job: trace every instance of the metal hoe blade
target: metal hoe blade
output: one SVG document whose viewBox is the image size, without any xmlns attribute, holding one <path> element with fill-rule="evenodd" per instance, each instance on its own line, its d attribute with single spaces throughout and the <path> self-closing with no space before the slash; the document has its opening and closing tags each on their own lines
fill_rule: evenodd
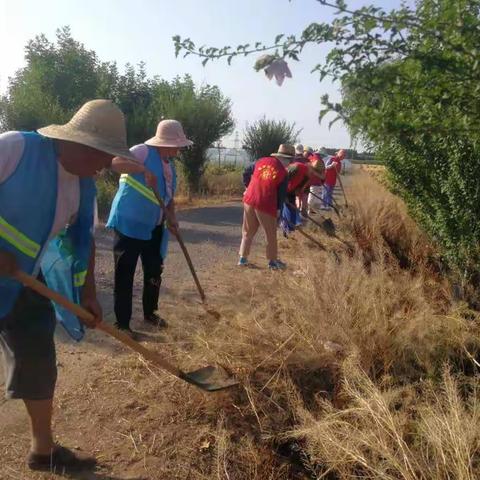
<svg viewBox="0 0 480 480">
<path fill-rule="evenodd" d="M 335 236 L 336 232 L 335 231 L 335 226 L 332 220 L 328 218 L 321 223 L 322 227 L 327 234 L 327 235 L 331 236 Z"/>
<path fill-rule="evenodd" d="M 226 389 L 238 385 L 239 382 L 234 378 L 224 369 L 221 367 L 208 366 L 191 372 L 182 372 L 179 376 L 184 380 L 194 385 L 203 390 L 211 392 Z"/>
</svg>

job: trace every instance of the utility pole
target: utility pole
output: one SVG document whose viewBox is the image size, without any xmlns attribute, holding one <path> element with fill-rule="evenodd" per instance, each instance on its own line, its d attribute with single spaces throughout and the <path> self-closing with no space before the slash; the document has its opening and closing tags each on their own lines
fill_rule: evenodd
<svg viewBox="0 0 480 480">
<path fill-rule="evenodd" d="M 234 162 L 236 168 L 237 163 L 237 159 L 239 147 L 239 135 L 237 130 L 235 133 L 234 145 L 235 153 Z"/>
<path fill-rule="evenodd" d="M 222 146 L 221 141 L 219 141 L 217 142 L 218 156 L 218 164 L 220 167 L 221 161 L 221 150 Z"/>
</svg>

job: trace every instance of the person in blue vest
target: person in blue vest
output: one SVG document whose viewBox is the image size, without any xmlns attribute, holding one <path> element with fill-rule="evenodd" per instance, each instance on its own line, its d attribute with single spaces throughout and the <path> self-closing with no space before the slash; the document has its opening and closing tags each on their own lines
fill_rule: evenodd
<svg viewBox="0 0 480 480">
<path fill-rule="evenodd" d="M 31 422 L 31 449 L 27 459 L 28 466 L 35 470 L 71 471 L 94 467 L 95 459 L 88 457 L 82 457 L 54 443 L 51 423 L 53 399 L 57 375 L 54 333 L 57 318 L 74 339 L 80 341 L 84 334 L 84 326 L 77 318 L 15 281 L 15 273 L 20 270 L 35 276 L 52 288 L 90 311 L 96 319 L 82 322 L 93 329 L 102 319 L 102 311 L 96 296 L 94 269 L 95 246 L 93 236 L 95 197 L 94 175 L 111 164 L 112 158 L 118 155 L 131 156 L 126 145 L 126 133 L 123 113 L 109 100 L 94 100 L 85 104 L 66 125 L 51 125 L 34 132 L 8 132 L 0 135 L 0 346 L 5 362 L 5 382 L 7 399 L 23 399 Z"/>
<path fill-rule="evenodd" d="M 179 149 L 193 145 L 186 137 L 181 124 L 175 120 L 162 120 L 157 127 L 156 135 L 142 144 L 133 147 L 129 150 L 136 158 L 136 163 L 120 157 L 113 160 L 113 168 L 126 173 L 120 176 L 120 186 L 112 205 L 107 227 L 114 229 L 114 255 L 115 265 L 114 306 L 117 327 L 135 338 L 135 333 L 131 328 L 133 283 L 135 271 L 139 257 L 141 258 L 144 276 L 142 301 L 144 321 L 159 327 L 166 327 L 166 322 L 157 313 L 163 263 L 166 256 L 168 243 L 168 229 L 174 234 L 179 225 L 176 219 L 174 198 L 176 187 L 176 174 L 173 159 L 179 154 Z M 152 189 L 157 191 L 166 207 L 167 212 L 163 212 Z"/>
</svg>

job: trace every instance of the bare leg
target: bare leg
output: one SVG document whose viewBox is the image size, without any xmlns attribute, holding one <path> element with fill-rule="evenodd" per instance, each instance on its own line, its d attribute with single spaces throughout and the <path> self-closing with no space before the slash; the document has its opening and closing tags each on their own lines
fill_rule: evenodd
<svg viewBox="0 0 480 480">
<path fill-rule="evenodd" d="M 32 453 L 43 455 L 50 455 L 55 445 L 53 440 L 52 427 L 52 421 L 53 399 L 48 399 L 46 400 L 24 400 L 25 405 L 31 422 L 31 449 Z"/>
</svg>

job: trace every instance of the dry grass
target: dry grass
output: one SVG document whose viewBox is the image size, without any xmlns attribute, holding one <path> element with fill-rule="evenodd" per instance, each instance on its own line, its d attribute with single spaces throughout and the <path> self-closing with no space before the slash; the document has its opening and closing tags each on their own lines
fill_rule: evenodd
<svg viewBox="0 0 480 480">
<path fill-rule="evenodd" d="M 448 283 L 432 269 L 433 248 L 408 216 L 402 204 L 370 178 L 359 175 L 351 189 L 353 206 L 337 233 L 355 247 L 348 250 L 332 238 L 320 238 L 337 256 L 323 252 L 297 238 L 282 241 L 282 254 L 290 263 L 290 274 L 271 275 L 258 269 L 239 273 L 228 266 L 219 266 L 218 277 L 228 280 L 214 302 L 221 306 L 222 320 L 214 325 L 209 317 L 196 318 L 183 332 L 192 330 L 191 345 L 178 360 L 190 366 L 216 361 L 233 371 L 243 382 L 239 389 L 215 396 L 207 396 L 166 379 L 162 374 L 155 380 L 145 375 L 138 394 L 149 405 L 154 399 L 158 409 L 147 416 L 176 449 L 171 451 L 155 450 L 156 461 L 175 478 L 202 478 L 235 479 L 280 479 L 305 478 L 306 466 L 319 478 L 411 479 L 473 479 L 480 474 L 477 457 L 479 444 L 478 409 L 475 399 L 476 381 L 462 374 L 472 368 L 478 345 L 478 325 L 464 306 L 453 303 Z M 278 455 L 287 451 L 295 438 L 305 453 L 302 467 Z M 447 364 L 452 365 L 452 374 L 444 371 Z"/>
<path fill-rule="evenodd" d="M 413 480 L 446 479 L 473 480 L 478 478 L 478 452 L 480 433 L 478 428 L 479 414 L 477 395 L 478 380 L 472 380 L 469 386 L 473 389 L 465 398 L 460 395 L 458 384 L 449 372 L 445 372 L 442 382 L 436 384 L 429 382 L 422 386 L 397 388 L 377 385 L 356 366 L 351 366 L 345 374 L 343 394 L 348 397 L 348 407 L 337 409 L 327 402 L 319 402 L 320 415 L 315 416 L 305 410 L 301 411 L 303 425 L 291 435 L 305 439 L 312 459 L 322 466 L 323 476 L 335 471 L 336 478 L 400 479 Z"/>
<path fill-rule="evenodd" d="M 477 457 L 479 444 L 478 410 L 475 400 L 476 382 L 463 374 L 473 370 L 479 342 L 477 317 L 464 306 L 453 302 L 447 281 L 441 278 L 434 267 L 432 246 L 408 216 L 403 205 L 374 181 L 359 174 L 352 190 L 353 208 L 338 234 L 356 247 L 346 252 L 337 241 L 322 239 L 332 249 L 336 249 L 338 258 L 295 240 L 284 241 L 283 250 L 296 273 L 264 279 L 254 277 L 236 293 L 241 298 L 250 292 L 249 308 L 241 307 L 228 327 L 223 323 L 198 334 L 214 360 L 229 366 L 244 380 L 244 392 L 235 399 L 236 406 L 242 406 L 250 428 L 255 424 L 260 445 L 281 443 L 288 436 L 301 439 L 318 471 L 335 478 L 439 479 L 444 478 L 472 479 L 480 474 Z M 448 363 L 456 370 L 452 374 L 443 372 Z"/>
<path fill-rule="evenodd" d="M 176 305 L 179 322 L 172 321 L 169 342 L 161 346 L 162 353 L 187 369 L 218 361 L 242 380 L 239 388 L 213 395 L 200 392 L 128 355 L 100 359 L 92 366 L 97 373 L 72 395 L 67 390 L 61 400 L 61 411 L 88 417 L 78 424 L 80 432 L 96 431 L 94 445 L 99 452 L 108 452 L 103 459 L 115 479 L 128 472 L 128 478 L 169 479 L 285 480 L 309 478 L 415 480 L 445 479 L 470 480 L 480 477 L 479 453 L 480 435 L 476 372 L 479 342 L 478 315 L 453 301 L 448 283 L 435 268 L 433 248 L 409 218 L 403 205 L 366 174 L 354 175 L 350 191 L 352 206 L 336 232 L 353 247 L 349 248 L 315 230 L 310 232 L 329 248 L 325 253 L 297 236 L 281 241 L 281 256 L 290 263 L 287 273 L 273 273 L 260 269 L 239 270 L 229 265 L 217 265 L 215 276 L 220 285 L 211 301 L 223 316 L 219 322 L 202 313 L 188 311 Z M 68 424 L 67 413 L 61 414 L 56 422 Z"/>
<path fill-rule="evenodd" d="M 170 478 L 194 478 L 245 479 L 279 479 L 302 478 L 303 472 L 277 454 L 279 446 L 298 438 L 318 478 L 419 479 L 472 479 L 479 475 L 478 458 L 479 437 L 478 408 L 475 401 L 476 381 L 463 377 L 463 371 L 478 347 L 478 323 L 466 318 L 464 306 L 453 304 L 448 283 L 432 269 L 433 248 L 408 216 L 402 204 L 371 179 L 358 174 L 351 189 L 353 206 L 337 233 L 355 247 L 348 251 L 334 239 L 320 238 L 337 256 L 323 252 L 299 239 L 282 240 L 282 255 L 289 261 L 292 274 L 269 275 L 258 269 L 235 274 L 229 266 L 220 266 L 218 276 L 228 282 L 214 302 L 221 306 L 222 320 L 214 325 L 209 317 L 195 318 L 182 332 L 192 330 L 191 344 L 177 360 L 191 366 L 215 361 L 232 370 L 242 381 L 242 388 L 216 396 L 206 396 L 159 374 L 155 379 L 145 374 L 135 384 L 137 400 L 157 408 L 144 411 L 144 447 L 137 446 L 143 456 L 152 441 L 147 423 L 154 422 L 156 431 L 161 431 L 166 443 L 176 446 L 171 450 L 157 448 L 153 454 L 160 469 L 170 472 Z M 456 371 L 445 373 L 447 363 Z M 127 427 L 122 434 L 135 435 Z"/>
</svg>

